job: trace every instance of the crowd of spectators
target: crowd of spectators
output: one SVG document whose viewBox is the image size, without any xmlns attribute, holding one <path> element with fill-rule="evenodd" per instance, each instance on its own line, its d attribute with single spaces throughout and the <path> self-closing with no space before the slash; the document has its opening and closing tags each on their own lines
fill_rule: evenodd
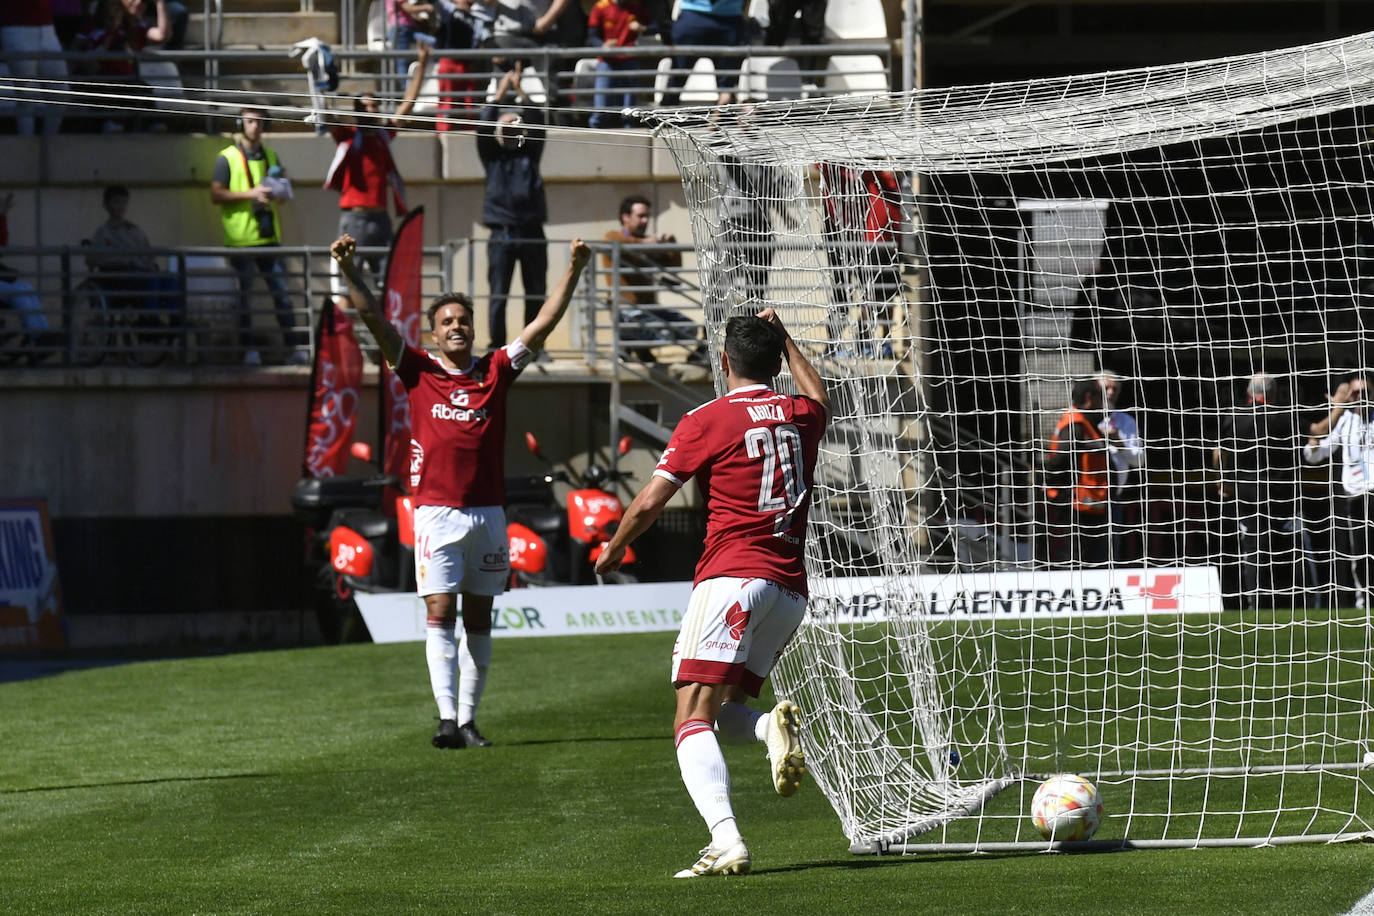
<svg viewBox="0 0 1374 916">
<path fill-rule="evenodd" d="M 183 49 L 190 12 L 184 3 L 174 0 L 25 0 L 0 4 L 0 62 L 11 75 L 25 79 L 53 81 L 43 87 L 59 92 L 76 82 L 113 93 L 139 94 L 146 89 L 137 53 L 151 47 L 171 51 Z M 64 119 L 62 105 L 20 104 L 16 115 L 15 130 L 21 135 L 33 135 L 40 115 L 44 134 L 57 134 L 65 119 L 73 129 L 90 128 L 112 133 L 130 130 L 166 130 L 166 121 L 129 107 L 127 113 L 80 113 Z M 32 56 L 62 53 L 69 52 L 65 58 Z M 53 98 L 60 103 L 71 99 Z"/>
</svg>

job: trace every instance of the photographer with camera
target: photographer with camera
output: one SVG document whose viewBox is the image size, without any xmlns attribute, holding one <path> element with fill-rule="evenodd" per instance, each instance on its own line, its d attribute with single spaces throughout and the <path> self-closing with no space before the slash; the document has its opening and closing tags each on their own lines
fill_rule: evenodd
<svg viewBox="0 0 1374 916">
<path fill-rule="evenodd" d="M 1368 605 L 1371 587 L 1371 565 L 1369 528 L 1372 516 L 1369 503 L 1372 484 L 1370 478 L 1374 456 L 1374 430 L 1371 426 L 1367 382 L 1363 376 L 1356 376 L 1340 384 L 1332 397 L 1329 417 L 1311 427 L 1311 435 L 1303 450 L 1303 460 L 1310 465 L 1330 459 L 1336 449 L 1340 450 L 1342 494 L 1335 497 L 1333 522 L 1337 558 L 1335 573 L 1338 589 L 1354 591 L 1354 607 L 1362 609 Z"/>
<path fill-rule="evenodd" d="M 270 249 L 281 245 L 281 225 L 276 204 L 292 198 L 292 191 L 275 151 L 263 145 L 266 117 L 262 108 L 244 107 L 238 120 L 239 131 L 232 144 L 219 152 L 210 186 L 212 202 L 220 207 L 225 246 L 238 249 Z M 240 340 L 246 365 L 259 365 L 262 361 L 252 329 L 251 292 L 254 269 L 261 275 L 273 299 L 277 321 L 282 329 L 289 364 L 303 364 L 309 361 L 307 334 L 299 332 L 288 291 L 284 262 L 279 254 L 260 253 L 229 257 L 230 263 L 238 274 L 240 297 Z"/>
</svg>

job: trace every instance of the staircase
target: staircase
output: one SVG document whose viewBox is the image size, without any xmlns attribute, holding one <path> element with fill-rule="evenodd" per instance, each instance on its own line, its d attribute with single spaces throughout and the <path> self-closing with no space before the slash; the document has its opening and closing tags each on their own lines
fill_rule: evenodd
<svg viewBox="0 0 1374 916">
<path fill-rule="evenodd" d="M 187 37 L 188 47 L 236 49 L 267 49 L 288 48 L 294 43 L 315 36 L 331 45 L 339 41 L 340 5 L 351 0 L 212 0 L 209 18 L 209 44 L 206 43 L 206 15 L 203 10 L 191 14 Z M 214 6 L 221 6 L 221 12 L 215 12 Z"/>
</svg>

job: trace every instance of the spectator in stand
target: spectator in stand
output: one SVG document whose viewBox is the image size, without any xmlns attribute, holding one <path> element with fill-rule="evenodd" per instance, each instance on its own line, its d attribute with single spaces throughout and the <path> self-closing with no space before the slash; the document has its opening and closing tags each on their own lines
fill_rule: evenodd
<svg viewBox="0 0 1374 916">
<path fill-rule="evenodd" d="M 1294 590 L 1277 602 L 1284 607 L 1297 607 L 1305 604 L 1296 593 L 1304 579 L 1300 569 L 1307 542 L 1303 528 L 1300 498 L 1300 456 L 1303 443 L 1295 413 L 1285 400 L 1281 386 L 1273 376 L 1259 372 L 1248 381 L 1246 404 L 1224 421 L 1214 459 L 1222 472 L 1220 494 L 1235 503 L 1240 539 L 1240 557 L 1243 607 L 1254 610 L 1268 603 L 1262 599 L 1287 591 L 1290 580 Z"/>
<path fill-rule="evenodd" d="M 523 323 L 532 322 L 545 298 L 548 255 L 543 226 L 547 219 L 547 204 L 540 166 L 544 147 L 543 115 L 532 106 L 520 86 L 522 67 L 519 62 L 499 80 L 494 103 L 482 110 L 476 138 L 477 150 L 485 171 L 485 191 L 482 219 L 491 232 L 488 248 L 489 318 L 489 350 L 499 349 L 507 334 L 506 305 L 515 268 L 519 263 L 524 291 Z"/>
<path fill-rule="evenodd" d="M 403 98 L 391 118 L 383 117 L 375 95 L 365 93 L 354 99 L 355 125 L 335 124 L 328 129 L 337 146 L 325 180 L 325 187 L 340 192 L 339 236 L 350 235 L 359 247 L 385 247 L 390 245 L 394 233 L 387 205 L 394 204 L 398 217 L 407 213 L 404 185 L 391 153 L 391 143 L 402 123 L 414 107 L 431 53 L 429 45 L 422 42 L 417 45 L 417 65 Z M 337 273 L 337 264 L 331 258 L 333 294 L 347 298 L 347 285 Z M 374 277 L 381 272 L 382 256 L 370 255 L 363 259 Z"/>
<path fill-rule="evenodd" d="M 769 0 L 768 7 L 769 24 L 764 33 L 764 45 L 781 46 L 788 40 L 794 22 L 800 15 L 799 26 L 800 41 L 804 45 L 818 45 L 823 43 L 824 37 L 827 0 Z M 819 71 L 825 59 L 813 56 L 798 59 L 799 69 L 803 71 L 802 78 L 806 83 L 818 83 L 823 75 Z"/>
<path fill-rule="evenodd" d="M 1130 498 L 1132 473 L 1143 465 L 1144 447 L 1136 421 L 1130 412 L 1116 408 L 1122 388 L 1122 381 L 1112 371 L 1103 371 L 1097 378 L 1103 394 L 1104 417 L 1098 428 L 1105 437 L 1111 465 L 1110 499 L 1113 559 L 1120 561 L 1127 557 L 1127 531 L 1133 527 L 1140 531 L 1140 500 Z"/>
<path fill-rule="evenodd" d="M 893 300 L 902 295 L 904 285 L 901 274 L 899 240 L 902 229 L 901 191 L 895 175 L 889 171 L 857 170 L 831 163 L 819 163 L 823 230 L 832 281 L 832 300 L 828 318 L 830 340 L 839 341 L 848 322 L 849 307 L 859 305 L 859 323 L 852 333 L 860 355 L 890 358 L 895 354 L 889 336 Z M 840 354 L 843 348 L 835 343 L 832 353 Z"/>
<path fill-rule="evenodd" d="M 1104 566 L 1109 558 L 1109 481 L 1107 443 L 1100 426 L 1104 420 L 1102 389 L 1095 378 L 1076 382 L 1072 390 L 1072 405 L 1061 417 L 1051 438 L 1044 464 L 1048 502 L 1048 526 L 1052 559 L 1070 566 Z"/>
<path fill-rule="evenodd" d="M 61 336 L 50 331 L 41 303 L 33 286 L 26 281 L 21 280 L 18 272 L 0 261 L 0 302 L 13 311 L 17 312 L 26 337 L 30 343 L 43 347 L 52 347 L 62 344 Z M 0 201 L 0 249 L 7 247 L 9 242 L 8 215 L 13 206 L 13 192 L 8 192 Z"/>
<path fill-rule="evenodd" d="M 773 217 L 778 217 L 785 228 L 796 229 L 802 225 L 800 209 L 793 206 L 801 188 L 794 172 L 777 166 L 745 161 L 734 155 L 722 155 L 718 168 L 722 188 L 718 206 L 720 258 L 708 281 L 716 290 L 715 304 L 722 304 L 730 292 L 737 291 L 750 314 L 762 308 L 767 291 L 769 273 L 776 248 Z M 748 125 L 746 113 L 740 117 L 741 128 Z"/>
<path fill-rule="evenodd" d="M 437 131 L 472 128 L 471 123 L 463 123 L 461 119 L 471 120 L 476 112 L 476 97 L 479 91 L 478 81 L 469 75 L 474 71 L 474 61 L 440 57 L 434 67 L 439 91 Z M 440 0 L 430 21 L 434 28 L 435 47 L 439 49 L 474 50 L 488 36 L 488 24 L 474 15 L 474 0 Z"/>
<path fill-rule="evenodd" d="M 1358 609 L 1368 609 L 1374 583 L 1374 558 L 1371 554 L 1370 526 L 1374 521 L 1370 503 L 1374 495 L 1374 480 L 1371 476 L 1371 466 L 1374 462 L 1374 432 L 1366 378 L 1362 374 L 1340 383 L 1331 400 L 1331 411 L 1326 419 L 1311 426 L 1309 440 L 1303 450 L 1304 462 L 1317 465 L 1339 451 L 1341 466 L 1341 494 L 1335 497 L 1334 528 L 1337 556 L 1334 573 L 1337 587 L 1344 593 L 1353 594 L 1353 606 Z"/>
<path fill-rule="evenodd" d="M 621 127 L 624 123 L 620 110 L 607 110 L 612 101 L 618 102 L 621 110 L 635 106 L 635 89 L 639 81 L 634 77 L 615 74 L 642 69 L 645 60 L 627 56 L 602 54 L 598 58 L 594 92 L 594 112 L 588 125 L 595 129 Z M 586 44 L 607 49 L 636 45 L 639 35 L 650 29 L 647 10 L 639 0 L 597 0 L 589 15 Z M 619 90 L 613 97 L 611 89 Z"/>
<path fill-rule="evenodd" d="M 745 43 L 745 23 L 743 13 L 743 0 L 680 0 L 678 17 L 673 24 L 671 40 L 673 45 L 707 45 L 727 47 L 739 46 Z M 710 57 L 714 67 L 718 94 L 717 105 L 729 104 L 738 79 L 740 56 L 723 54 Z M 670 76 L 663 101 L 664 106 L 678 105 L 681 90 L 697 58 L 689 56 L 674 56 L 672 60 L 673 72 Z"/>
<path fill-rule="evenodd" d="M 619 299 L 620 336 L 622 340 L 653 341 L 655 345 L 676 344 L 689 348 L 689 362 L 705 365 L 708 357 L 704 346 L 698 338 L 696 325 L 680 311 L 657 306 L 657 289 L 661 286 L 678 284 L 672 272 L 682 266 L 681 252 L 672 246 L 655 251 L 652 245 L 676 246 L 678 240 L 671 234 L 648 235 L 653 208 L 648 199 L 639 195 L 629 195 L 622 200 L 619 210 L 620 229 L 606 232 L 604 241 L 621 244 L 618 278 L 614 270 L 613 249 L 602 248 L 601 260 L 607 285 L 618 283 Z M 652 347 L 636 347 L 633 352 L 636 358 L 644 362 L 654 360 Z"/>
<path fill-rule="evenodd" d="M 105 54 L 119 51 L 140 52 L 148 45 L 163 42 L 171 36 L 170 18 L 166 0 L 156 0 L 156 25 L 150 26 L 144 21 L 145 0 L 101 0 L 97 14 L 87 19 L 74 43 L 75 49 Z M 100 83 L 140 84 L 137 62 L 133 57 L 107 58 L 85 62 L 80 66 L 83 72 L 92 75 Z M 104 132 L 120 132 L 139 125 L 139 115 L 133 114 L 121 119 L 109 117 L 104 124 Z"/>
<path fill-rule="evenodd" d="M 49 4 L 53 19 L 54 31 L 60 45 L 65 48 L 70 46 L 78 33 L 85 18 L 82 0 L 50 0 Z"/>
<path fill-rule="evenodd" d="M 102 201 L 108 220 L 97 228 L 89 241 L 92 251 L 85 256 L 88 268 L 100 274 L 100 287 L 117 294 L 114 299 L 142 312 L 146 324 L 159 324 L 156 313 L 167 312 L 175 317 L 181 310 L 176 277 L 162 271 L 150 251 L 151 246 L 145 231 L 125 217 L 130 201 L 130 194 L 126 186 L 112 185 L 105 188 Z"/>
<path fill-rule="evenodd" d="M 308 337 L 298 329 L 286 282 L 284 260 L 272 251 L 281 244 L 282 233 L 277 201 L 290 199 L 290 188 L 276 152 L 264 146 L 265 112 L 252 106 L 242 109 L 234 142 L 218 153 L 210 186 L 212 202 L 220 208 L 225 246 L 246 252 L 229 260 L 238 275 L 240 295 L 240 338 L 246 366 L 263 363 L 252 329 L 251 291 L 254 270 L 261 275 L 274 301 L 277 321 L 282 330 L 290 364 L 303 364 L 309 361 L 309 354 L 300 348 L 308 345 Z"/>
<path fill-rule="evenodd" d="M 475 15 L 491 22 L 490 35 L 483 44 L 488 47 L 503 49 L 528 49 L 558 42 L 557 28 L 562 17 L 572 4 L 572 0 L 483 0 L 473 4 Z M 503 58 L 494 58 L 493 63 L 500 69 L 507 69 L 516 63 L 528 67 L 532 61 L 526 56 L 513 61 Z M 551 79 L 548 88 L 553 88 Z"/>
<path fill-rule="evenodd" d="M 170 51 L 183 50 L 189 19 L 189 12 L 186 5 L 175 0 L 166 0 L 165 6 L 170 24 L 170 30 L 162 42 L 162 50 Z M 155 4 L 154 8 L 149 8 L 146 2 L 142 2 L 144 22 L 151 16 L 155 19 L 159 14 L 156 7 L 163 4 Z"/>
<path fill-rule="evenodd" d="M 415 46 L 417 33 L 422 34 L 428 32 L 435 13 L 434 4 L 427 2 L 416 3 L 405 0 L 386 0 L 385 9 L 388 45 L 392 50 L 407 50 Z M 398 74 L 404 74 L 408 67 L 404 58 L 396 58 L 395 69 Z"/>
<path fill-rule="evenodd" d="M 69 76 L 65 60 L 25 58 L 19 55 L 39 53 L 61 53 L 63 49 L 55 33 L 53 16 L 48 0 L 4 0 L 0 5 L 0 47 L 12 76 L 21 79 L 64 80 Z M 35 131 L 35 108 L 43 114 L 43 134 L 57 135 L 62 121 L 60 109 L 29 103 L 19 105 L 15 125 L 19 135 L 33 135 Z M 66 90 L 68 85 L 59 82 L 53 89 Z"/>
</svg>

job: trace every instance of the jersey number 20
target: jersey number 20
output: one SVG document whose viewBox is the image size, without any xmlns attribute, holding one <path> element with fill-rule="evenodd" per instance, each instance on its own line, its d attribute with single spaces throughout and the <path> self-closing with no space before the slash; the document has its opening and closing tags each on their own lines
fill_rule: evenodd
<svg viewBox="0 0 1374 916">
<path fill-rule="evenodd" d="M 791 424 L 783 424 L 773 427 L 753 427 L 744 434 L 748 457 L 762 459 L 758 512 L 766 514 L 779 513 L 774 525 L 775 533 L 789 529 L 793 512 L 797 509 L 806 493 L 801 464 L 802 441 L 797 428 Z M 777 476 L 781 472 L 783 495 L 775 495 Z"/>
</svg>

